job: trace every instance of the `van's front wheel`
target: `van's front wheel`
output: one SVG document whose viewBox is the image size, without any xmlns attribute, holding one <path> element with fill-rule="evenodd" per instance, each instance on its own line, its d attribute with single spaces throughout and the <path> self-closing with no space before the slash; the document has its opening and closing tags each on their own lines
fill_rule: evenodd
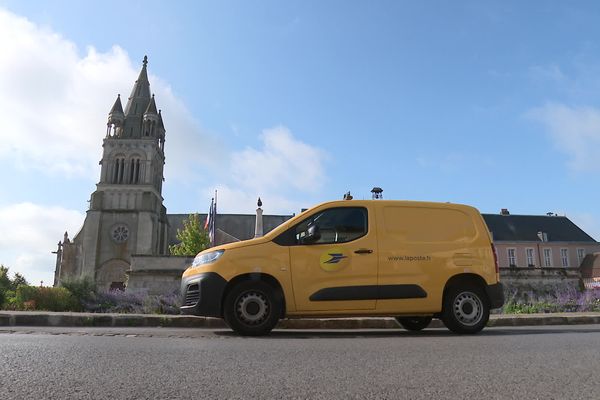
<svg viewBox="0 0 600 400">
<path fill-rule="evenodd" d="M 246 281 L 238 284 L 227 294 L 224 304 L 224 319 L 228 326 L 237 333 L 244 336 L 255 336 L 266 335 L 274 328 L 278 321 L 281 314 L 281 302 L 278 301 L 271 286 L 264 282 L 260 281 Z"/>
<path fill-rule="evenodd" d="M 444 298 L 444 302 L 442 314 L 442 320 L 447 328 L 456 333 L 463 333 L 472 334 L 480 332 L 488 322 L 490 308 L 488 299 L 482 289 L 476 286 L 455 286 L 448 289 Z"/>
<path fill-rule="evenodd" d="M 432 317 L 428 316 L 423 317 L 417 316 L 412 317 L 395 317 L 396 321 L 405 329 L 409 331 L 420 331 L 426 328 L 432 322 Z"/>
</svg>

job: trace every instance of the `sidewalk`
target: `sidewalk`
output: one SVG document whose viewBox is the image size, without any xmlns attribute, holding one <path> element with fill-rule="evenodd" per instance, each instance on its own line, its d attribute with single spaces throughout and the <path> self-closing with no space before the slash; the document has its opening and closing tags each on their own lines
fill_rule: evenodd
<svg viewBox="0 0 600 400">
<path fill-rule="evenodd" d="M 22 311 L 0 311 L 0 326 L 40 326 L 85 327 L 153 327 L 220 328 L 226 327 L 222 319 L 177 315 L 116 314 Z M 571 325 L 586 324 L 600 324 L 600 311 L 591 313 L 520 314 L 503 315 L 497 314 L 491 315 L 488 325 L 492 327 L 509 326 Z M 286 319 L 279 322 L 277 329 L 401 329 L 393 318 L 370 317 L 368 318 L 318 318 Z M 436 328 L 443 327 L 442 321 L 434 319 L 429 328 Z"/>
</svg>

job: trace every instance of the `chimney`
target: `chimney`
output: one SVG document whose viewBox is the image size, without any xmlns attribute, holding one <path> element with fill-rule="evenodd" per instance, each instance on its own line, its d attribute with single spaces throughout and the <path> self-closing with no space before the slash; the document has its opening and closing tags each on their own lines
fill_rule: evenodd
<svg viewBox="0 0 600 400">
<path fill-rule="evenodd" d="M 379 199 L 383 199 L 382 193 L 383 191 L 384 190 L 379 187 L 374 187 L 371 191 L 372 195 L 372 199 L 375 200 Z"/>
<path fill-rule="evenodd" d="M 502 208 L 500 212 L 500 214 L 505 216 L 510 215 L 510 213 L 508 209 L 506 208 Z"/>
</svg>

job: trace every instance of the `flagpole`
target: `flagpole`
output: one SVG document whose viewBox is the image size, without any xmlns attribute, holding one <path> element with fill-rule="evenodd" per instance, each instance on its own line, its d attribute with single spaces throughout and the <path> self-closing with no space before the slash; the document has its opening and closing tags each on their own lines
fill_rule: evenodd
<svg viewBox="0 0 600 400">
<path fill-rule="evenodd" d="M 213 213 L 213 225 L 212 227 L 213 231 L 212 238 L 213 240 L 212 247 L 216 246 L 216 227 L 217 207 L 217 190 L 215 190 L 215 195 L 214 200 L 215 198 Z"/>
</svg>

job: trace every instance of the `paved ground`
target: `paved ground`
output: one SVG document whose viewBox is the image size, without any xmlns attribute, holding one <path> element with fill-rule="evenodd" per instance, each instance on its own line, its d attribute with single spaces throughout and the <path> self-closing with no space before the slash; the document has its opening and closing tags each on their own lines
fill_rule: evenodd
<svg viewBox="0 0 600 400">
<path fill-rule="evenodd" d="M 226 326 L 222 319 L 179 315 L 121 314 L 56 312 L 34 311 L 27 312 L 19 311 L 0 311 L 0 327 L 5 326 L 91 326 L 114 327 L 148 326 L 210 328 L 221 328 Z M 487 326 L 526 326 L 600 324 L 600 312 L 580 313 L 520 314 L 492 314 Z M 279 322 L 278 328 L 285 329 L 397 329 L 398 325 L 393 318 L 319 318 L 285 319 Z M 432 328 L 443 327 L 442 321 L 434 319 L 431 324 Z"/>
<path fill-rule="evenodd" d="M 486 328 L 479 336 L 456 336 L 443 329 L 433 329 L 417 334 L 399 330 L 312 331 L 278 330 L 267 338 L 241 338 L 224 329 L 121 328 L 0 327 L 0 399 L 53 398 L 131 399 L 188 398 L 310 398 L 511 399 L 515 398 L 548 399 L 599 399 L 598 372 L 600 368 L 600 326 L 596 325 Z"/>
</svg>

